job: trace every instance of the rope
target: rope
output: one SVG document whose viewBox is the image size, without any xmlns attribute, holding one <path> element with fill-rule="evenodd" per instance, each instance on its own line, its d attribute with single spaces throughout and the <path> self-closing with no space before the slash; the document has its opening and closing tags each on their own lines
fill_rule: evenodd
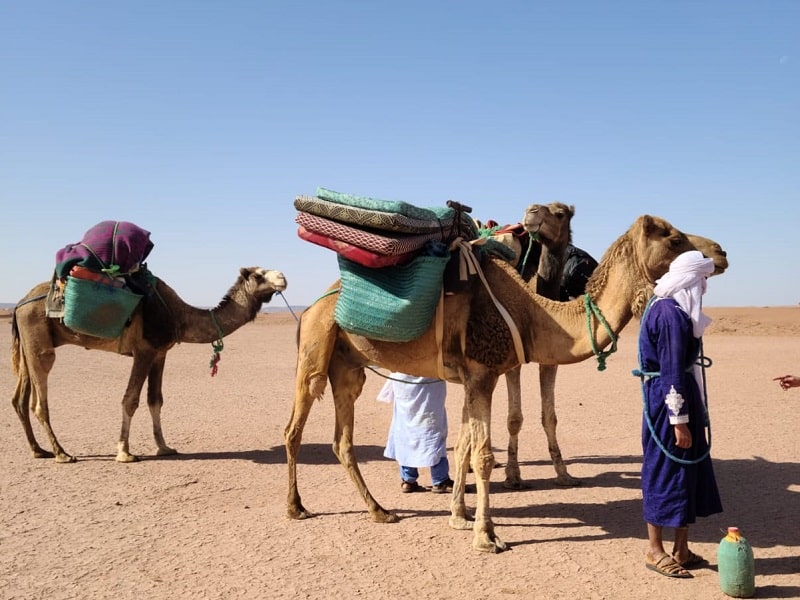
<svg viewBox="0 0 800 600">
<path fill-rule="evenodd" d="M 707 450 L 699 457 L 695 459 L 683 459 L 672 454 L 665 446 L 656 433 L 650 417 L 645 388 L 645 378 L 659 377 L 661 372 L 648 372 L 642 370 L 642 361 L 640 345 L 640 339 L 637 343 L 637 351 L 639 363 L 639 369 L 632 370 L 632 375 L 639 377 L 641 382 L 644 418 L 651 436 L 663 454 L 674 462 L 685 465 L 691 465 L 700 463 L 710 455 L 711 445 L 711 427 L 708 408 L 708 400 L 705 369 L 713 364 L 711 360 L 703 354 L 703 345 L 701 337 L 698 357 L 695 363 L 686 370 L 691 373 L 695 364 L 701 367 L 703 388 L 702 393 L 702 404 L 704 415 L 705 427 L 707 431 Z M 647 313 L 656 297 L 654 295 L 648 303 L 641 320 L 640 330 L 644 323 Z"/>
<path fill-rule="evenodd" d="M 528 246 L 526 250 L 525 255 L 523 259 L 519 264 L 517 270 L 520 274 L 524 273 L 530 254 L 534 244 L 539 242 L 539 233 L 528 232 L 529 241 Z"/>
<path fill-rule="evenodd" d="M 598 371 L 604 371 L 606 368 L 606 359 L 612 354 L 617 351 L 617 338 L 608 324 L 601 312 L 588 293 L 584 294 L 584 306 L 586 314 L 586 320 L 587 328 L 592 346 L 592 350 L 598 361 Z M 603 326 L 611 339 L 611 348 L 606 351 L 598 351 L 596 342 L 592 333 L 591 323 L 593 315 Z"/>
<path fill-rule="evenodd" d="M 209 311 L 212 321 L 216 328 L 218 336 L 217 340 L 212 342 L 213 354 L 209 364 L 211 371 L 211 375 L 212 377 L 216 375 L 218 371 L 218 364 L 221 359 L 220 354 L 224 348 L 223 333 L 217 321 L 212 308 Z"/>
<path fill-rule="evenodd" d="M 289 311 L 295 319 L 296 321 L 300 321 L 299 320 L 297 316 L 292 309 L 287 300 L 282 292 L 276 290 L 275 294 L 282 297 Z"/>
</svg>

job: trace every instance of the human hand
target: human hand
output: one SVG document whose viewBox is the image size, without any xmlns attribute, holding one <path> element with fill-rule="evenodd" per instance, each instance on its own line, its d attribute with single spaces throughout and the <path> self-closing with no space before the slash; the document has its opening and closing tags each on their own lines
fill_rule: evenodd
<svg viewBox="0 0 800 600">
<path fill-rule="evenodd" d="M 676 446 L 683 449 L 689 449 L 692 445 L 692 435 L 687 424 L 674 425 L 674 430 L 676 441 Z"/>
<path fill-rule="evenodd" d="M 778 381 L 781 388 L 785 391 L 793 387 L 800 387 L 800 377 L 792 375 L 784 375 L 774 378 L 773 381 Z"/>
</svg>

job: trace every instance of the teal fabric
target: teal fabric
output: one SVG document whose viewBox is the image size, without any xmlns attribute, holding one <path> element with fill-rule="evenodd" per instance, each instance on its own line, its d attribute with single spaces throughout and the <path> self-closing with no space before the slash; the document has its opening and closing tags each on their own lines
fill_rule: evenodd
<svg viewBox="0 0 800 600">
<path fill-rule="evenodd" d="M 452 208 L 444 207 L 420 208 L 402 201 L 395 201 L 383 200 L 360 196 L 346 194 L 319 187 L 316 192 L 316 197 L 332 202 L 364 209 L 399 214 L 417 219 L 434 220 L 450 217 L 452 218 L 455 212 Z"/>
<path fill-rule="evenodd" d="M 334 311 L 334 317 L 338 325 L 346 331 L 376 340 L 398 342 L 410 341 L 422 335 L 430 325 L 442 290 L 444 269 L 450 257 L 448 252 L 446 256 L 436 256 L 420 255 L 407 265 L 378 268 L 366 267 L 337 255 L 341 278 L 341 287 Z"/>
</svg>

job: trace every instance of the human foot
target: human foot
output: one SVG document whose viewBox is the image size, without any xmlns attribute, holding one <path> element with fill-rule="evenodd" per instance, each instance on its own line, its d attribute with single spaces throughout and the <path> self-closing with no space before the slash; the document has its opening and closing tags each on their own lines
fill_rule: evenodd
<svg viewBox="0 0 800 600">
<path fill-rule="evenodd" d="M 693 578 L 692 574 L 682 567 L 673 557 L 665 553 L 656 559 L 656 558 L 649 554 L 646 557 L 646 568 L 668 577 L 675 578 Z"/>
</svg>

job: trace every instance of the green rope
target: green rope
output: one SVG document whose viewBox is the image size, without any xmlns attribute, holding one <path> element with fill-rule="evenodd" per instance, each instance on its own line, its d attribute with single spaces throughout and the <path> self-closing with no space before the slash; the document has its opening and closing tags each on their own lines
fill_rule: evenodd
<svg viewBox="0 0 800 600">
<path fill-rule="evenodd" d="M 528 232 L 529 239 L 529 243 L 524 257 L 517 270 L 520 274 L 524 273 L 525 268 L 527 264 L 530 254 L 534 244 L 539 242 L 539 233 Z"/>
<path fill-rule="evenodd" d="M 584 305 L 586 316 L 586 322 L 592 346 L 592 352 L 596 355 L 598 362 L 598 371 L 604 371 L 606 368 L 606 358 L 617 351 L 617 339 L 601 312 L 588 293 L 584 295 Z M 606 351 L 599 351 L 594 338 L 591 325 L 593 315 L 603 326 L 611 339 L 611 348 Z"/>
<path fill-rule="evenodd" d="M 214 314 L 213 309 L 209 309 L 209 313 L 213 323 L 216 328 L 218 336 L 217 340 L 212 342 L 213 354 L 209 364 L 211 371 L 211 375 L 212 377 L 216 375 L 218 370 L 218 364 L 221 358 L 220 354 L 224 348 L 223 335 L 224 335 L 218 323 Z"/>
</svg>

